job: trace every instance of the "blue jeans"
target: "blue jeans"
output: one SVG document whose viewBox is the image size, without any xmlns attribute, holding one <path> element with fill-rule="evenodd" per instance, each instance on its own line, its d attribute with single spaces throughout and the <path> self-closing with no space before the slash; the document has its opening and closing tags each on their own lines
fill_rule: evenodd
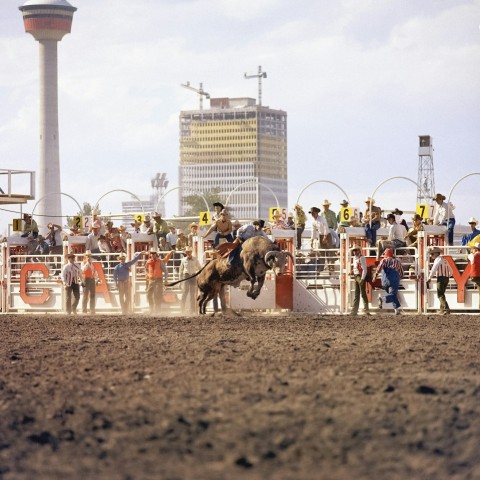
<svg viewBox="0 0 480 480">
<path fill-rule="evenodd" d="M 398 299 L 398 291 L 400 283 L 400 276 L 398 272 L 393 269 L 387 268 L 382 271 L 382 287 L 387 293 L 385 299 L 386 303 L 393 303 L 395 310 L 401 307 L 400 303 Z"/>
<path fill-rule="evenodd" d="M 368 223 L 365 225 L 365 229 L 366 239 L 370 241 L 372 246 L 376 246 L 376 233 L 377 231 L 380 227 L 380 222 L 376 221 L 378 222 L 372 222 L 372 224 Z"/>
<path fill-rule="evenodd" d="M 447 222 L 442 224 L 442 225 L 447 226 L 448 240 L 448 246 L 452 246 L 454 242 L 454 232 L 455 222 L 455 218 L 451 218 L 447 220 Z"/>
<path fill-rule="evenodd" d="M 224 238 L 229 242 L 233 242 L 233 237 L 231 233 L 230 233 L 226 235 L 225 236 L 219 233 L 216 233 L 213 244 L 213 247 L 216 248 L 219 244 L 220 238 Z"/>
</svg>

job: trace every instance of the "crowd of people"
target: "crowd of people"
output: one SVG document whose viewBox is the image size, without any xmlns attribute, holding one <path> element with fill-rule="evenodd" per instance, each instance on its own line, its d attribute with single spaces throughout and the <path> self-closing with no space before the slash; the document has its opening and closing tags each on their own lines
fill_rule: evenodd
<svg viewBox="0 0 480 480">
<path fill-rule="evenodd" d="M 223 204 L 215 201 L 211 225 L 202 233 L 197 222 L 188 224 L 188 233 L 163 219 L 160 213 L 145 214 L 142 222 L 134 220 L 127 231 L 126 225 L 115 226 L 112 220 L 103 221 L 97 210 L 93 210 L 87 232 L 73 224 L 66 232 L 60 225 L 48 223 L 48 233 L 44 236 L 40 235 L 37 223 L 29 214 L 25 214 L 22 236 L 35 240 L 33 254 L 45 255 L 60 243 L 65 236 L 86 236 L 85 255 L 80 267 L 74 262 L 75 256 L 70 254 L 61 276 L 67 293 L 67 313 L 77 313 L 81 285 L 84 289 L 82 312 L 95 313 L 95 287 L 99 280 L 92 262 L 93 254 L 117 253 L 118 264 L 113 271 L 113 278 L 119 293 L 119 302 L 123 313 L 130 312 L 130 269 L 142 255 L 148 256 L 145 265 L 147 285 L 147 296 L 151 313 L 157 313 L 161 307 L 163 288 L 167 273 L 166 263 L 173 257 L 180 261 L 178 272 L 181 278 L 188 278 L 201 267 L 194 253 L 193 247 L 200 234 L 209 243 L 216 255 L 230 254 L 220 244 L 235 245 L 257 235 L 265 236 L 274 230 L 283 229 L 296 230 L 296 249 L 303 249 L 302 237 L 308 220 L 305 210 L 297 203 L 287 216 L 277 209 L 273 214 L 273 221 L 267 223 L 261 219 L 243 225 L 237 220 L 233 220 Z M 397 295 L 399 282 L 403 274 L 401 263 L 395 257 L 396 250 L 403 247 L 416 247 L 418 242 L 418 232 L 423 230 L 425 224 L 447 226 L 447 243 L 452 246 L 455 224 L 454 205 L 446 201 L 445 196 L 439 193 L 434 196 L 436 207 L 431 218 L 423 218 L 418 214 L 412 215 L 410 227 L 403 217 L 403 212 L 397 208 L 388 213 L 375 204 L 375 200 L 369 197 L 365 198 L 365 211 L 352 213 L 347 200 L 340 201 L 338 214 L 332 210 L 330 200 L 324 200 L 320 207 L 311 207 L 308 212 L 311 217 L 311 227 L 310 249 L 331 249 L 339 246 L 339 236 L 348 227 L 360 227 L 364 229 L 367 247 L 375 247 L 377 262 L 376 276 L 382 275 L 382 286 L 388 294 L 380 297 L 380 307 L 383 301 L 393 303 L 395 312 L 401 312 Z M 367 270 L 361 248 L 355 246 L 352 252 L 352 274 L 355 279 L 355 296 L 351 313 L 357 315 L 361 297 L 364 304 L 364 314 L 370 315 L 365 290 Z M 477 219 L 472 216 L 469 221 L 471 232 L 461 238 L 461 245 L 471 247 L 472 279 L 480 287 L 480 232 Z M 431 252 L 433 264 L 429 279 L 437 277 L 437 291 L 442 313 L 449 313 L 449 308 L 444 295 L 448 279 L 452 274 L 439 259 L 443 258 L 440 249 Z M 149 252 L 136 253 L 131 261 L 126 261 L 127 240 L 133 232 L 154 235 L 154 244 Z M 182 306 L 193 313 L 195 306 L 195 281 L 185 281 L 183 291 Z M 377 241 L 377 232 L 382 225 L 388 229 L 388 236 Z"/>
</svg>

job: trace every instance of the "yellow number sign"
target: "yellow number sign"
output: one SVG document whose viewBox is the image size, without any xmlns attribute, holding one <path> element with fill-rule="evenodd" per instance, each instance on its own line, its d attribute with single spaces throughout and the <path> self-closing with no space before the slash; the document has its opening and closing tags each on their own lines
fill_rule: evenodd
<svg viewBox="0 0 480 480">
<path fill-rule="evenodd" d="M 417 204 L 416 207 L 416 213 L 422 217 L 424 219 L 425 219 L 429 218 L 430 214 L 430 208 L 428 204 Z"/>
<path fill-rule="evenodd" d="M 22 219 L 20 218 L 16 218 L 18 219 L 13 219 L 13 231 L 16 232 L 20 232 L 23 230 L 22 225 Z"/>
<path fill-rule="evenodd" d="M 343 222 L 349 222 L 352 220 L 353 216 L 353 208 L 349 207 L 342 207 L 340 213 L 340 221 Z"/>
<path fill-rule="evenodd" d="M 79 229 L 83 228 L 83 217 L 81 216 L 74 216 L 73 219 L 73 225 L 79 228 Z"/>
<path fill-rule="evenodd" d="M 209 211 L 201 211 L 199 215 L 199 225 L 201 225 L 205 226 L 211 224 L 210 213 Z"/>
<path fill-rule="evenodd" d="M 144 217 L 145 217 L 143 213 L 137 213 L 135 214 L 134 215 L 134 220 L 138 223 L 140 224 L 144 222 Z"/>
<path fill-rule="evenodd" d="M 277 207 L 270 207 L 269 210 L 269 221 L 272 222 L 274 221 L 274 214 L 278 211 L 280 210 L 281 213 L 281 210 Z"/>
</svg>

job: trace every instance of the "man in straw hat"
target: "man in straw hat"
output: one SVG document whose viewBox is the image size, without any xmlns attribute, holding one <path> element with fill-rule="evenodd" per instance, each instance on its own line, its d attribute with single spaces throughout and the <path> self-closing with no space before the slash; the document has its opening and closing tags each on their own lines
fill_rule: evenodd
<svg viewBox="0 0 480 480">
<path fill-rule="evenodd" d="M 69 316 L 72 312 L 75 316 L 77 313 L 77 308 L 80 298 L 80 286 L 82 282 L 82 272 L 80 267 L 75 262 L 75 256 L 72 252 L 67 255 L 68 261 L 63 268 L 61 277 L 66 293 L 66 310 Z M 72 293 L 74 298 L 73 303 L 72 302 Z"/>
<path fill-rule="evenodd" d="M 478 220 L 474 217 L 470 217 L 468 222 L 472 231 L 470 234 L 464 234 L 461 241 L 461 245 L 464 246 L 466 245 L 473 240 L 476 236 L 480 235 L 480 230 L 477 229 Z"/>
<path fill-rule="evenodd" d="M 440 304 L 440 313 L 444 315 L 450 314 L 450 310 L 447 300 L 446 302 L 445 292 L 449 282 L 449 278 L 453 275 L 452 269 L 443 256 L 440 247 L 434 247 L 429 250 L 433 264 L 430 270 L 427 280 L 427 288 L 430 288 L 430 282 L 435 276 L 437 280 L 436 288 L 437 286 L 437 294 Z"/>
<path fill-rule="evenodd" d="M 302 245 L 302 235 L 305 229 L 307 219 L 306 214 L 301 205 L 295 204 L 294 208 L 295 214 L 296 237 L 297 243 L 297 249 L 301 249 Z"/>
<path fill-rule="evenodd" d="M 342 218 L 341 217 L 341 212 L 343 208 L 348 208 L 349 204 L 347 200 L 344 199 L 340 204 L 341 208 L 339 212 L 336 217 L 338 226 L 337 229 L 337 233 L 343 233 L 345 232 L 345 228 L 349 227 L 351 224 L 351 219 L 346 220 Z"/>
<path fill-rule="evenodd" d="M 331 202 L 328 201 L 330 200 L 325 199 L 322 205 L 323 209 L 320 215 L 326 219 L 329 228 L 335 230 L 337 229 L 337 217 L 335 213 L 331 210 L 330 209 Z"/>
<path fill-rule="evenodd" d="M 159 313 L 163 300 L 163 284 L 167 277 L 167 270 L 164 261 L 160 258 L 156 249 L 152 248 L 150 251 L 150 259 L 146 262 L 147 278 L 148 283 L 147 288 L 147 297 L 151 314 Z"/>
<path fill-rule="evenodd" d="M 480 242 L 476 242 L 471 248 L 471 252 L 468 256 L 468 259 L 471 265 L 470 276 L 472 281 L 477 285 L 479 292 L 479 310 L 480 308 Z"/>
<path fill-rule="evenodd" d="M 185 257 L 181 260 L 179 272 L 180 279 L 189 279 L 183 282 L 183 287 L 181 303 L 181 307 L 182 311 L 185 311 L 190 314 L 194 314 L 196 311 L 196 278 L 189 278 L 199 270 L 200 270 L 201 266 L 197 258 L 193 256 L 193 251 L 192 247 L 185 247 Z"/>
<path fill-rule="evenodd" d="M 360 302 L 360 297 L 362 298 L 364 307 L 364 315 L 370 316 L 368 300 L 366 289 L 366 279 L 368 271 L 365 256 L 363 255 L 360 247 L 354 246 L 351 251 L 352 253 L 352 270 L 355 281 L 355 293 L 353 305 L 350 314 L 353 315 L 357 315 Z"/>
<path fill-rule="evenodd" d="M 84 259 L 81 266 L 82 271 L 84 288 L 82 302 L 82 311 L 85 315 L 87 312 L 87 306 L 89 303 L 90 312 L 93 316 L 95 313 L 95 305 L 96 285 L 99 280 L 98 278 L 98 274 L 92 261 L 92 251 L 87 250 L 84 255 Z"/>
<path fill-rule="evenodd" d="M 271 228 L 274 229 L 289 229 L 289 228 L 284 220 L 283 220 L 281 211 L 277 209 L 277 210 L 274 211 L 273 216 L 273 221 L 271 224 Z"/>
<path fill-rule="evenodd" d="M 119 301 L 121 306 L 122 314 L 130 313 L 131 290 L 130 275 L 130 267 L 136 264 L 143 252 L 137 252 L 131 261 L 126 262 L 126 254 L 123 252 L 118 255 L 119 263 L 114 267 L 113 278 L 114 282 L 118 289 L 119 295 Z"/>
<path fill-rule="evenodd" d="M 35 220 L 33 220 L 32 216 L 29 214 L 25 213 L 23 217 L 24 223 L 23 228 L 23 232 L 21 236 L 22 237 L 26 237 L 30 236 L 36 239 L 38 235 L 39 231 L 38 226 Z"/>
<path fill-rule="evenodd" d="M 453 245 L 454 236 L 455 218 L 453 211 L 456 207 L 450 202 L 446 202 L 446 197 L 438 192 L 433 199 L 436 202 L 436 206 L 434 214 L 433 221 L 434 225 L 442 225 L 447 227 L 448 236 L 448 245 Z"/>
</svg>

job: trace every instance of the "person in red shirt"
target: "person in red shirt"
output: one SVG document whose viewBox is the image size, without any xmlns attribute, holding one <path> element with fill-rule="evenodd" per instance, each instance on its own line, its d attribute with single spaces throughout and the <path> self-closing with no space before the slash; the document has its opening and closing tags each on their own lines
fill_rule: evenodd
<svg viewBox="0 0 480 480">
<path fill-rule="evenodd" d="M 98 275 L 96 271 L 95 267 L 92 261 L 92 255 L 91 251 L 87 250 L 84 257 L 81 267 L 83 277 L 84 287 L 82 303 L 82 311 L 84 314 L 87 313 L 87 306 L 89 302 L 89 306 L 91 315 L 95 314 L 95 301 L 96 285 L 98 282 Z"/>
<path fill-rule="evenodd" d="M 150 249 L 150 259 L 146 262 L 147 280 L 148 284 L 147 289 L 147 297 L 151 314 L 159 313 L 163 299 L 163 284 L 166 279 L 167 273 L 164 261 L 158 257 L 158 253 L 156 249 Z"/>
<path fill-rule="evenodd" d="M 480 308 L 480 243 L 478 242 L 471 247 L 471 253 L 467 256 L 471 264 L 471 279 L 477 286 L 479 290 L 479 310 Z"/>
</svg>

